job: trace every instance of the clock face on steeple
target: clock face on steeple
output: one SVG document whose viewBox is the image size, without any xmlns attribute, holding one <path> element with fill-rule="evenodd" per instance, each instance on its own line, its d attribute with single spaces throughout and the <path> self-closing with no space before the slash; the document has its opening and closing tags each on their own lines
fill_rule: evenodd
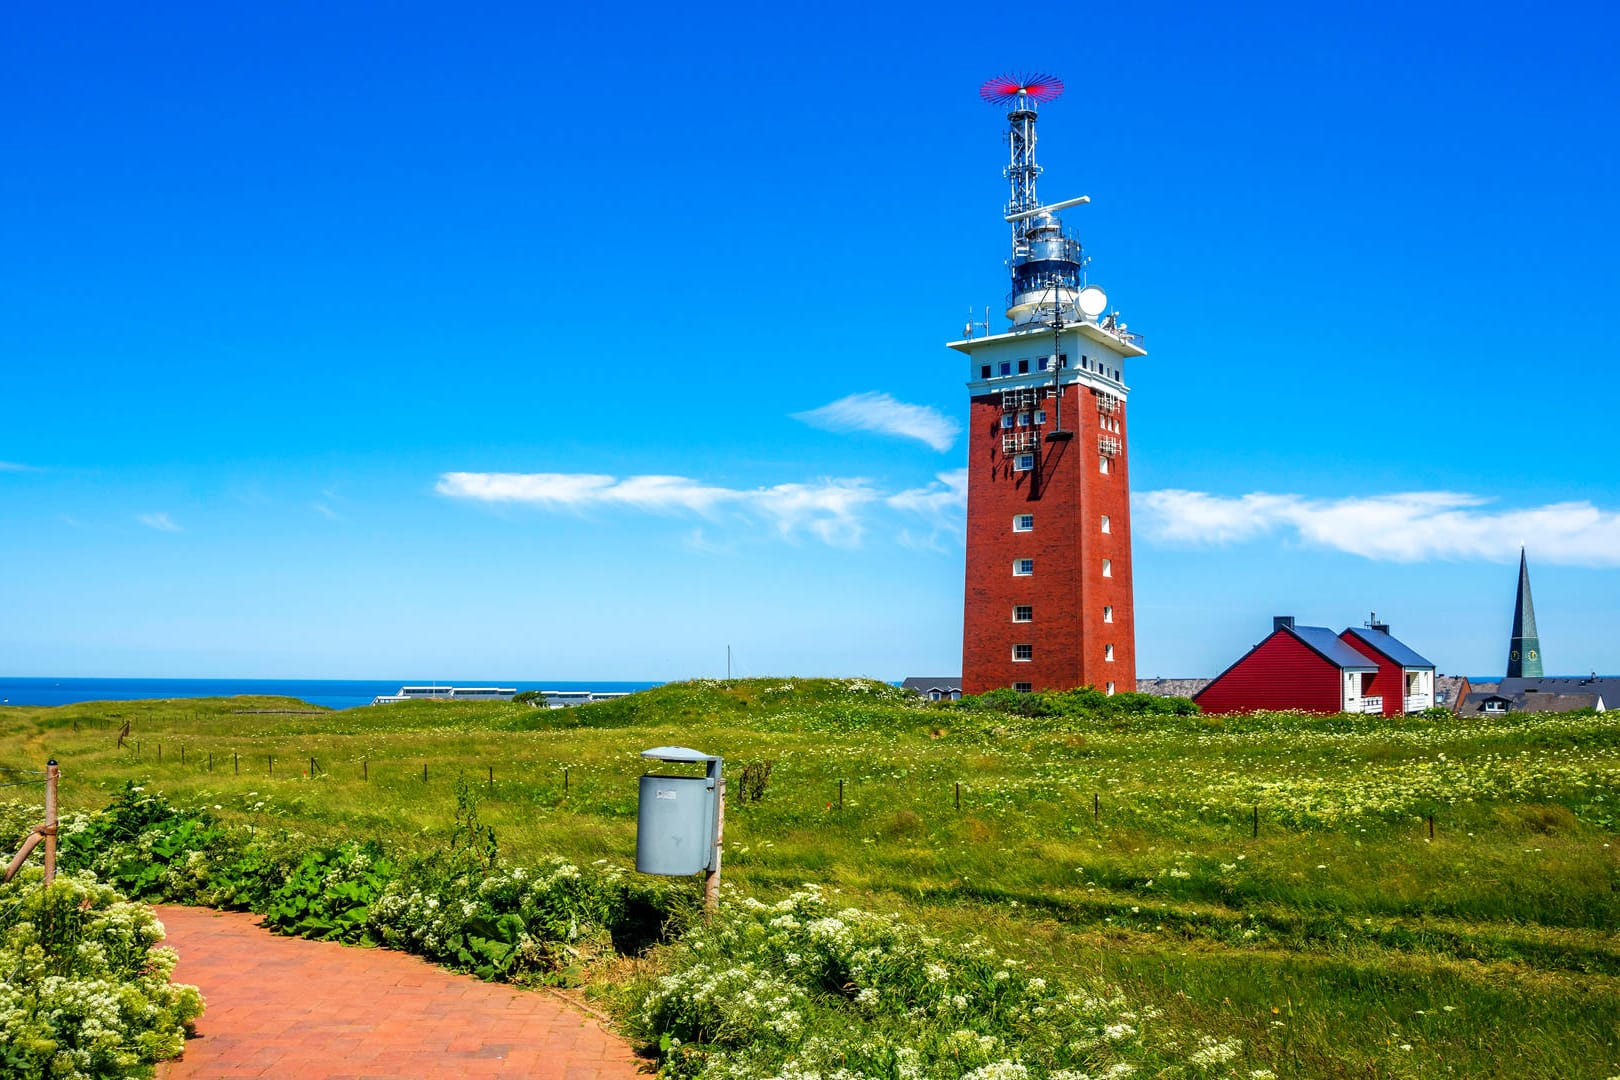
<svg viewBox="0 0 1620 1080">
<path fill-rule="evenodd" d="M 1538 659 L 1538 655 L 1537 651 L 1533 649 L 1529 651 L 1528 657 L 1530 660 L 1534 660 Z"/>
<path fill-rule="evenodd" d="M 1520 659 L 1520 651 L 1516 649 L 1511 651 L 1510 655 L 1510 659 L 1516 661 Z"/>
</svg>

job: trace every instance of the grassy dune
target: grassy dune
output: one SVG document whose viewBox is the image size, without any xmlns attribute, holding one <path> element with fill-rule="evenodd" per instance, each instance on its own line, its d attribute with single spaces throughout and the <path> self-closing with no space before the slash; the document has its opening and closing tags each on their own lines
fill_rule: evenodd
<svg viewBox="0 0 1620 1080">
<path fill-rule="evenodd" d="M 98 805 L 129 779 L 235 821 L 409 846 L 433 843 L 452 816 L 457 775 L 484 782 L 483 821 L 495 827 L 504 855 L 632 862 L 639 750 L 671 742 L 725 755 L 733 794 L 726 817 L 726 878 L 732 889 L 766 898 L 814 881 L 867 908 L 898 912 L 947 935 L 978 936 L 1054 975 L 1102 975 L 1176 1025 L 1244 1043 L 1232 1074 L 1272 1068 L 1279 1076 L 1608 1078 L 1620 1074 L 1620 715 L 1438 720 L 1292 716 L 1039 718 L 918 703 L 882 684 L 799 680 L 682 683 L 606 704 L 555 712 L 502 703 L 413 703 L 331 713 L 276 699 L 100 703 L 50 709 L 0 708 L 0 767 L 31 767 L 54 755 L 63 764 L 63 807 Z M 737 798 L 742 765 L 775 763 L 760 801 Z"/>
</svg>

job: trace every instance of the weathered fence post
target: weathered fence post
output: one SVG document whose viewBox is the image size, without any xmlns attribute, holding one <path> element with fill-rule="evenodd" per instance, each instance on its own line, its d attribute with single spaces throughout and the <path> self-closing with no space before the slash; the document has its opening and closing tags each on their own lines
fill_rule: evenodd
<svg viewBox="0 0 1620 1080">
<path fill-rule="evenodd" d="M 58 791 L 59 769 L 55 758 L 49 760 L 46 766 L 44 844 L 44 882 L 47 887 L 53 882 L 56 868 L 58 821 Z"/>
</svg>

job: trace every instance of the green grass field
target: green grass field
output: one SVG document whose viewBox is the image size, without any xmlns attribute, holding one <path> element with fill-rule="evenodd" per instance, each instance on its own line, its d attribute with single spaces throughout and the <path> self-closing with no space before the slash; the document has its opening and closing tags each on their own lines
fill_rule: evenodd
<svg viewBox="0 0 1620 1080">
<path fill-rule="evenodd" d="M 1287 716 L 1038 718 L 917 703 L 882 683 L 806 680 L 681 683 L 614 702 L 557 712 L 504 703 L 417 703 L 331 712 L 271 699 L 98 703 L 52 709 L 0 708 L 0 766 L 31 769 L 53 755 L 63 766 L 63 809 L 98 806 L 128 780 L 235 821 L 402 846 L 433 844 L 451 819 L 458 775 L 484 784 L 483 821 L 495 827 L 503 856 L 633 863 L 636 787 L 644 748 L 674 743 L 725 755 L 730 780 L 724 873 L 730 889 L 767 899 L 813 881 L 866 909 L 897 912 L 945 936 L 978 937 L 1054 976 L 1106 979 L 1177 1027 L 1243 1041 L 1234 1076 L 1268 1068 L 1285 1077 L 1615 1077 L 1620 1071 L 1620 714 L 1452 720 Z M 762 798 L 746 801 L 737 785 L 744 764 L 775 763 Z M 629 963 L 597 972 L 602 986 L 627 975 Z"/>
</svg>

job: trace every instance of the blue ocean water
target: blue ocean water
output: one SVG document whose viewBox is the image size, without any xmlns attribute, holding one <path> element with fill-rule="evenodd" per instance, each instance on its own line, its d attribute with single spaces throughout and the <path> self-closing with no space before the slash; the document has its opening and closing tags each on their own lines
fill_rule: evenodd
<svg viewBox="0 0 1620 1080">
<path fill-rule="evenodd" d="M 396 693 L 402 685 L 491 686 L 515 687 L 519 689 L 618 691 L 631 692 L 659 686 L 660 682 L 601 681 L 597 682 L 476 679 L 454 680 L 411 680 L 171 679 L 72 678 L 19 678 L 0 676 L 0 704 L 42 706 L 55 706 L 80 702 L 255 695 L 294 697 L 315 705 L 341 709 L 370 704 L 376 696 Z"/>
</svg>

